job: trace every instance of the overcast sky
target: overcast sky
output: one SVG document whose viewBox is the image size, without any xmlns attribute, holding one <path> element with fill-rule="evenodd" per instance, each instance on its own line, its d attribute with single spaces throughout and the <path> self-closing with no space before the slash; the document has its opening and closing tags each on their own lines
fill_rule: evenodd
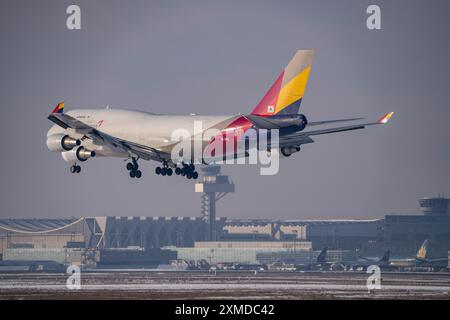
<svg viewBox="0 0 450 320">
<path fill-rule="evenodd" d="M 188 1 L 14 1 L 3 1 L 0 16 L 0 100 L 1 113 L 0 218 L 28 218 L 106 215 L 135 216 L 200 216 L 200 195 L 194 193 L 194 181 L 178 177 L 161 177 L 153 174 L 156 163 L 142 162 L 143 179 L 130 179 L 122 159 L 92 159 L 83 164 L 82 174 L 73 175 L 59 154 L 49 152 L 45 146 L 46 133 L 51 124 L 46 117 L 59 101 L 66 100 L 66 108 L 132 108 L 165 114 L 187 114 L 191 113 L 220 115 L 250 112 L 297 50 L 303 48 L 317 49 L 308 87 L 300 110 L 311 121 L 360 116 L 372 120 L 389 111 L 395 111 L 395 116 L 387 126 L 370 127 L 364 130 L 317 137 L 316 143 L 304 146 L 301 152 L 281 161 L 280 173 L 275 176 L 260 176 L 258 166 L 224 167 L 236 185 L 236 192 L 218 201 L 218 215 L 234 218 L 309 218 L 380 217 L 390 212 L 415 213 L 419 211 L 417 197 L 440 194 L 450 195 L 450 65 L 449 20 L 450 1 Z M 73 2 L 81 7 L 82 30 L 69 32 L 66 27 L 66 7 Z M 382 30 L 371 31 L 366 28 L 366 7 L 373 3 L 381 5 Z"/>
</svg>

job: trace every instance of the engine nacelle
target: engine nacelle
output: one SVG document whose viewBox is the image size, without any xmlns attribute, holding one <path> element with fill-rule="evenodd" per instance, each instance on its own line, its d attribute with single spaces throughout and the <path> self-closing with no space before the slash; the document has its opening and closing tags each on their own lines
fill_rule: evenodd
<svg viewBox="0 0 450 320">
<path fill-rule="evenodd" d="M 246 118 L 251 121 L 256 128 L 261 129 L 276 129 L 291 128 L 296 130 L 294 131 L 302 131 L 306 126 L 308 122 L 305 115 L 301 114 L 284 114 L 278 115 L 279 114 L 271 116 L 266 117 L 254 115 L 247 115 Z"/>
<path fill-rule="evenodd" d="M 302 131 L 306 126 L 308 122 L 304 114 L 290 114 L 288 115 L 276 115 L 268 117 L 268 120 L 273 123 L 277 125 L 278 125 L 279 128 L 283 128 L 293 126 L 297 127 L 297 131 Z"/>
<path fill-rule="evenodd" d="M 300 150 L 300 146 L 290 146 L 288 147 L 284 147 L 280 150 L 283 156 L 288 157 L 294 153 L 299 152 Z"/>
<path fill-rule="evenodd" d="M 77 146 L 78 146 L 82 143 L 79 139 L 75 139 L 71 137 L 68 135 L 60 134 L 56 134 L 58 135 L 52 135 L 47 138 L 47 146 L 50 151 L 60 152 L 73 150 L 72 149 Z"/>
<path fill-rule="evenodd" d="M 95 157 L 96 153 L 83 147 L 78 148 L 70 151 L 64 152 L 61 153 L 63 158 L 66 162 L 73 163 L 80 161 L 78 162 L 83 162 L 90 158 Z"/>
</svg>

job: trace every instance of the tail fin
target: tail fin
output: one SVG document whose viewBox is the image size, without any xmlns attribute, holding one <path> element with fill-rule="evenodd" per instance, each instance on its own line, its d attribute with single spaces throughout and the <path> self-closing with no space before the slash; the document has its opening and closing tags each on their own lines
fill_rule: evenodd
<svg viewBox="0 0 450 320">
<path fill-rule="evenodd" d="M 300 106 L 306 87 L 314 55 L 314 50 L 299 50 L 295 55 L 287 66 L 276 80 L 272 86 L 252 112 L 252 114 L 262 116 L 268 116 L 278 114 L 297 114 Z"/>
<path fill-rule="evenodd" d="M 388 263 L 390 258 L 390 250 L 388 250 L 384 253 L 383 257 L 378 261 L 384 263 Z"/>
<path fill-rule="evenodd" d="M 427 256 L 427 248 L 430 240 L 426 239 L 421 246 L 418 251 L 416 257 L 417 260 L 426 260 Z"/>
<path fill-rule="evenodd" d="M 324 247 L 320 253 L 317 258 L 317 263 L 324 263 L 326 262 L 327 248 L 328 247 Z"/>
<path fill-rule="evenodd" d="M 381 117 L 378 121 L 379 124 L 385 124 L 389 121 L 392 116 L 393 116 L 394 112 L 390 112 Z"/>
<path fill-rule="evenodd" d="M 58 103 L 54 110 L 53 109 L 52 113 L 63 113 L 63 111 L 65 104 L 64 102 L 59 102 L 61 103 Z"/>
</svg>

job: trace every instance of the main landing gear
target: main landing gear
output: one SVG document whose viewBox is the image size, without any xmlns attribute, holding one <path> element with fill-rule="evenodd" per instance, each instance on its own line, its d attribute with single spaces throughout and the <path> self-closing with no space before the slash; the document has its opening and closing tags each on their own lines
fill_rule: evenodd
<svg viewBox="0 0 450 320">
<path fill-rule="evenodd" d="M 195 170 L 195 166 L 192 164 L 187 164 L 183 163 L 181 167 L 177 167 L 173 168 L 170 167 L 167 161 L 162 162 L 162 167 L 156 167 L 155 172 L 157 175 L 166 176 L 171 176 L 174 174 L 184 176 L 188 179 L 198 179 L 198 174 Z M 129 172 L 129 176 L 132 178 L 141 178 L 142 174 L 143 173 L 139 170 L 139 166 L 136 158 L 132 158 L 132 160 L 126 164 L 126 168 Z M 77 167 L 80 169 L 73 169 L 77 172 L 82 169 Z M 72 172 L 72 167 L 71 170 Z"/>
<path fill-rule="evenodd" d="M 167 162 L 163 162 L 163 166 L 162 168 L 158 166 L 157 168 L 156 166 L 155 173 L 158 175 L 166 176 L 171 176 L 173 173 L 173 169 L 168 166 Z"/>
<path fill-rule="evenodd" d="M 136 158 L 132 158 L 132 162 L 128 162 L 126 165 L 126 168 L 129 172 L 129 176 L 132 178 L 141 178 L 142 174 L 143 173 L 139 170 L 139 166 L 137 162 Z"/>
<path fill-rule="evenodd" d="M 155 173 L 158 175 L 166 176 L 164 175 L 170 176 L 172 175 L 174 171 L 176 175 L 186 176 L 186 178 L 191 179 L 196 179 L 198 178 L 198 174 L 195 170 L 195 166 L 192 164 L 185 164 L 183 163 L 181 168 L 179 167 L 175 167 L 175 170 L 171 169 L 173 168 L 168 167 L 168 165 L 165 161 L 162 168 L 158 166 L 155 170 Z"/>
<path fill-rule="evenodd" d="M 75 164 L 70 167 L 70 172 L 73 173 L 80 173 L 81 171 L 81 167 L 78 165 Z"/>
</svg>

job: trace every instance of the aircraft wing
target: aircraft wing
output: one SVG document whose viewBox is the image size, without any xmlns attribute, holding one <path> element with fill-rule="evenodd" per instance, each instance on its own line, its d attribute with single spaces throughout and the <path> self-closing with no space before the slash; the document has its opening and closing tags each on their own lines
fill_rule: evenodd
<svg viewBox="0 0 450 320">
<path fill-rule="evenodd" d="M 333 123 L 344 122 L 359 120 L 365 119 L 363 118 L 348 118 L 350 119 L 345 119 L 331 120 L 321 121 L 309 122 L 308 121 L 307 126 L 311 126 L 327 124 Z"/>
<path fill-rule="evenodd" d="M 358 258 L 367 262 L 376 262 L 372 259 L 370 259 L 362 256 L 358 256 Z"/>
<path fill-rule="evenodd" d="M 165 153 L 159 150 L 146 146 L 112 136 L 96 129 L 95 128 L 84 123 L 67 114 L 61 113 L 53 113 L 48 116 L 48 119 L 65 129 L 69 128 L 73 129 L 78 133 L 83 134 L 88 138 L 92 140 L 94 144 L 108 147 L 111 149 L 119 149 L 127 153 L 131 156 L 136 156 L 148 160 L 155 160 L 160 161 L 165 158 Z"/>
<path fill-rule="evenodd" d="M 427 263 L 435 263 L 444 262 L 448 262 L 448 258 L 431 258 L 433 259 L 428 259 L 424 262 Z"/>
<path fill-rule="evenodd" d="M 305 144 L 314 142 L 311 136 L 326 134 L 348 131 L 362 129 L 368 126 L 373 125 L 386 124 L 392 116 L 394 112 L 391 112 L 386 114 L 377 121 L 375 122 L 359 124 L 343 126 L 339 127 L 306 131 L 296 132 L 279 137 L 279 146 L 282 147 L 288 146 Z M 344 119 L 342 120 L 336 120 L 317 122 L 312 124 L 323 124 L 327 123 L 344 121 L 357 120 L 355 119 Z"/>
</svg>

